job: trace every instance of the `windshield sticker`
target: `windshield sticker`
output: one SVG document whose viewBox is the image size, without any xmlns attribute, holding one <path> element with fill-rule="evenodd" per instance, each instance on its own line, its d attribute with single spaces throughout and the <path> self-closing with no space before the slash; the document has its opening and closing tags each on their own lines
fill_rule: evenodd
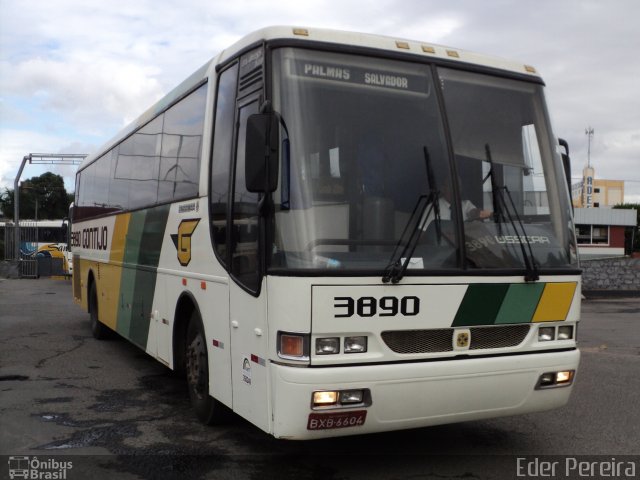
<svg viewBox="0 0 640 480">
<path fill-rule="evenodd" d="M 402 91 L 415 92 L 428 95 L 430 89 L 427 76 L 413 75 L 402 72 L 373 70 L 366 68 L 305 61 L 292 61 L 291 74 L 295 76 L 321 79 L 365 86 L 378 87 Z"/>
</svg>

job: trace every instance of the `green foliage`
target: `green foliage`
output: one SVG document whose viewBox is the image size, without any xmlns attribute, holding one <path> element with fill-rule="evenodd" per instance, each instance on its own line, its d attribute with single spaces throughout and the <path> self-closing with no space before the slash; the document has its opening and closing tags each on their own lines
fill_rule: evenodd
<svg viewBox="0 0 640 480">
<path fill-rule="evenodd" d="M 35 219 L 37 206 L 37 219 L 60 219 L 68 216 L 69 195 L 65 190 L 63 176 L 47 172 L 39 176 L 23 181 L 20 187 L 20 219 Z M 6 218 L 13 219 L 14 213 L 14 191 L 6 188 L 4 192 L 0 193 L 0 209 Z"/>
</svg>

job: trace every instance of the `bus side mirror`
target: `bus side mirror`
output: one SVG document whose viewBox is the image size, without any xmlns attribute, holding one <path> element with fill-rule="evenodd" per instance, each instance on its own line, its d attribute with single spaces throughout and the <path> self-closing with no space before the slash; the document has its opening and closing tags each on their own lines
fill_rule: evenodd
<svg viewBox="0 0 640 480">
<path fill-rule="evenodd" d="M 261 113 L 249 116 L 246 128 L 245 161 L 245 178 L 247 191 L 255 193 L 269 193 L 276 190 L 278 179 L 279 145 L 280 137 L 278 116 L 273 113 Z"/>
<path fill-rule="evenodd" d="M 572 191 L 571 172 L 571 167 L 569 153 L 569 148 L 568 144 L 566 140 L 560 138 L 558 140 L 560 145 L 564 148 L 565 152 L 562 152 L 561 154 L 565 176 L 570 196 Z"/>
</svg>

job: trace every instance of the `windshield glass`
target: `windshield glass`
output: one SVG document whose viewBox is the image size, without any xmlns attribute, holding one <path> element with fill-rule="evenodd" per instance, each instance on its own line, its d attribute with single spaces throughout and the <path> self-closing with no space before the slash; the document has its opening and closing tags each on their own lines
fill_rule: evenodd
<svg viewBox="0 0 640 480">
<path fill-rule="evenodd" d="M 465 268 L 525 268 L 525 257 L 520 244 L 529 240 L 538 267 L 556 267 L 571 264 L 570 245 L 572 240 L 568 200 L 554 185 L 564 186 L 564 179 L 556 165 L 541 92 L 537 85 L 456 71 L 439 70 L 439 85 L 435 85 L 431 66 L 393 60 L 282 47 L 273 52 L 273 108 L 281 116 L 282 152 L 278 190 L 272 195 L 275 207 L 270 267 L 290 269 L 322 269 L 330 271 L 361 270 L 380 273 L 389 269 L 391 260 L 406 264 L 408 274 L 426 270 Z M 452 182 L 449 153 L 436 88 L 443 88 L 457 164 L 457 180 Z M 495 195 L 514 199 L 511 215 L 497 215 L 507 207 L 493 208 Z M 418 231 L 418 241 L 408 249 L 402 248 L 409 240 Z M 464 225 L 464 246 L 457 236 L 459 222 Z M 527 234 L 514 226 L 518 215 Z"/>
<path fill-rule="evenodd" d="M 560 267 L 575 263 L 575 245 L 564 175 L 554 147 L 540 85 L 460 71 L 440 69 L 439 74 L 452 138 L 460 185 L 462 214 L 464 221 L 466 266 L 482 268 L 521 267 L 526 264 L 527 258 L 538 267 Z"/>
<path fill-rule="evenodd" d="M 274 53 L 274 107 L 282 116 L 284 142 L 289 144 L 282 162 L 279 188 L 273 197 L 276 207 L 273 267 L 384 270 L 421 197 L 450 183 L 445 137 L 431 74 L 428 66 L 356 56 L 281 48 Z M 450 268 L 456 265 L 456 237 L 452 234 L 445 240 L 426 230 L 424 243 L 416 251 L 414 268 Z"/>
</svg>

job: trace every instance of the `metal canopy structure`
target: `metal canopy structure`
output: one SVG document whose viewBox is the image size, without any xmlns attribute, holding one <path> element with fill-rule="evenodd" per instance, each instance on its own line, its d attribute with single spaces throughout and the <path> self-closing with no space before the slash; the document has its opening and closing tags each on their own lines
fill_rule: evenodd
<svg viewBox="0 0 640 480">
<path fill-rule="evenodd" d="M 17 174 L 14 181 L 14 219 L 15 225 L 14 234 L 15 241 L 14 245 L 16 262 L 21 260 L 20 247 L 20 230 L 19 207 L 19 185 L 21 176 L 27 163 L 31 164 L 70 165 L 79 165 L 87 156 L 87 154 L 64 154 L 42 153 L 31 153 L 24 156 Z"/>
</svg>

